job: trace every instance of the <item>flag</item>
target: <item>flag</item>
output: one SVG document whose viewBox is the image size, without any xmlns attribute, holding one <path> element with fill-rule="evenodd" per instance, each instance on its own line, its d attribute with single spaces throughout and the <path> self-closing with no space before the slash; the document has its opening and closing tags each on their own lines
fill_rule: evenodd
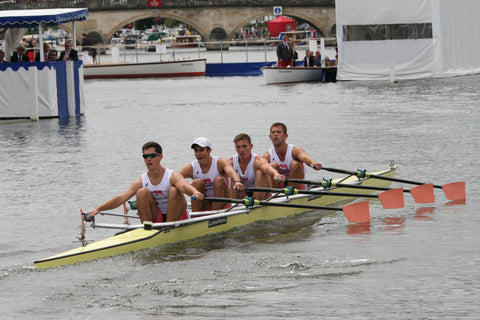
<svg viewBox="0 0 480 320">
<path fill-rule="evenodd" d="M 148 0 L 148 6 L 151 7 L 161 7 L 161 0 Z"/>
</svg>

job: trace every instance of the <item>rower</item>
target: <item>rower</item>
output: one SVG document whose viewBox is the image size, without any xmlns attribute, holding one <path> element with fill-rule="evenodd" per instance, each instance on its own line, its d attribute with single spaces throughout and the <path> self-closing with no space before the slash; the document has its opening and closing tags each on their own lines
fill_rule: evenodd
<svg viewBox="0 0 480 320">
<path fill-rule="evenodd" d="M 160 163 L 163 158 L 162 149 L 158 143 L 154 142 L 148 142 L 142 146 L 142 154 L 147 170 L 142 176 L 138 178 L 124 191 L 120 194 L 108 200 L 87 214 L 90 219 L 101 211 L 113 209 L 121 205 L 136 195 L 138 211 L 142 223 L 146 221 L 155 223 L 160 222 L 167 222 L 188 219 L 187 204 L 184 193 L 197 199 L 203 199 L 204 195 L 191 185 L 178 173 L 170 169 L 163 167 Z"/>
<path fill-rule="evenodd" d="M 244 133 L 239 133 L 233 140 L 237 154 L 230 158 L 229 162 L 240 177 L 242 183 L 246 188 L 257 187 L 272 188 L 272 180 L 284 182 L 285 180 L 285 176 L 279 173 L 276 169 L 269 165 L 266 159 L 252 152 L 253 145 L 250 136 Z M 239 199 L 243 198 L 247 196 L 253 196 L 245 191 L 236 190 L 232 187 L 231 192 L 231 197 Z M 255 199 L 260 200 L 266 199 L 269 193 L 263 192 L 255 192 L 253 195 Z"/>
<path fill-rule="evenodd" d="M 286 124 L 278 122 L 271 125 L 269 137 L 273 144 L 273 148 L 266 152 L 263 156 L 274 168 L 288 179 L 303 179 L 305 175 L 304 168 L 304 164 L 316 170 L 320 170 L 323 166 L 307 154 L 303 148 L 290 144 L 285 143 L 288 137 Z M 273 180 L 273 187 L 282 187 L 282 182 Z M 299 190 L 305 189 L 305 185 L 301 184 L 292 184 Z"/>
<path fill-rule="evenodd" d="M 197 189 L 208 197 L 218 197 L 229 198 L 229 182 L 226 178 L 230 178 L 233 182 L 233 187 L 239 190 L 244 190 L 244 186 L 241 182 L 240 177 L 226 159 L 214 156 L 211 156 L 212 146 L 209 140 L 204 137 L 199 137 L 192 143 L 191 147 L 194 151 L 194 154 L 196 159 L 189 164 L 183 167 L 179 172 L 183 177 L 193 179 L 191 184 Z M 225 206 L 221 203 L 216 202 L 212 203 L 192 199 L 191 203 L 192 211 L 220 210 Z"/>
</svg>

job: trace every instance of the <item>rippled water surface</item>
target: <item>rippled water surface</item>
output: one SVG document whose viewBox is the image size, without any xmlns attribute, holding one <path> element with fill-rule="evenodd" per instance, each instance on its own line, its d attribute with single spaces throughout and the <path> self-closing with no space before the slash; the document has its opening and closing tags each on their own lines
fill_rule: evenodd
<svg viewBox="0 0 480 320">
<path fill-rule="evenodd" d="M 85 81 L 86 117 L 63 122 L 58 119 L 0 124 L 0 154 L 3 208 L 0 212 L 2 231 L 0 239 L 0 319 L 170 319 L 174 317 L 188 319 L 320 319 L 477 319 L 480 312 L 479 187 L 479 167 L 480 75 L 455 78 L 395 83 L 377 82 L 352 82 L 329 84 L 300 84 L 284 86 L 266 86 L 262 77 L 203 78 L 93 81 Z M 455 181 L 467 181 L 467 200 L 465 204 L 451 204 L 439 189 L 434 204 L 418 205 L 406 194 L 406 208 L 385 211 L 376 201 L 371 203 L 371 225 L 350 225 L 340 212 L 321 219 L 317 212 L 242 228 L 218 236 L 75 265 L 40 271 L 33 268 L 33 261 L 79 246 L 75 237 L 80 234 L 79 207 L 89 210 L 125 188 L 145 170 L 141 155 L 141 145 L 148 140 L 157 140 L 164 148 L 163 165 L 178 170 L 194 158 L 189 144 L 198 136 L 208 136 L 213 144 L 213 154 L 229 158 L 234 152 L 232 138 L 241 131 L 252 135 L 255 153 L 263 153 L 270 147 L 268 132 L 270 124 L 277 121 L 285 122 L 289 130 L 288 142 L 299 145 L 320 162 L 329 167 L 374 170 L 386 168 L 391 159 L 399 165 L 397 176 L 405 179 L 442 184 Z M 111 230 L 87 229 L 87 240 L 98 240 L 113 234 Z M 327 172 L 309 170 L 306 176 L 319 179 L 337 176 Z M 112 218 L 100 217 L 103 221 L 122 223 Z"/>
</svg>

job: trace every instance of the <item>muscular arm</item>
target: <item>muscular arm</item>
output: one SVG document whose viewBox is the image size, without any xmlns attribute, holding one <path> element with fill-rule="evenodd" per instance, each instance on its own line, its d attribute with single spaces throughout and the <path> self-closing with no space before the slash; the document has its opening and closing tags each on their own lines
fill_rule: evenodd
<svg viewBox="0 0 480 320">
<path fill-rule="evenodd" d="M 241 180 L 239 176 L 235 170 L 234 170 L 233 166 L 229 164 L 228 160 L 221 158 L 219 158 L 217 162 L 217 166 L 218 170 L 221 175 L 227 176 L 232 179 L 236 188 L 238 188 L 239 192 L 244 190 L 244 185 L 240 182 Z"/>
<path fill-rule="evenodd" d="M 198 200 L 202 200 L 205 196 L 200 192 L 198 190 L 185 180 L 185 179 L 180 173 L 174 172 L 173 172 L 170 178 L 170 183 L 171 185 L 176 187 L 179 191 L 191 197 L 195 196 Z"/>
<path fill-rule="evenodd" d="M 296 146 L 295 146 L 292 151 L 292 155 L 294 159 L 295 160 L 299 161 L 306 164 L 306 165 L 311 167 L 315 169 L 316 170 L 320 170 L 322 166 L 321 164 L 317 162 L 311 157 L 307 154 L 303 148 Z"/>
<path fill-rule="evenodd" d="M 124 191 L 120 194 L 106 201 L 93 210 L 87 214 L 91 217 L 99 213 L 100 211 L 113 209 L 116 208 L 127 201 L 134 196 L 139 189 L 142 188 L 142 179 L 138 178 Z"/>
<path fill-rule="evenodd" d="M 269 164 L 265 158 L 257 156 L 255 159 L 254 164 L 254 169 L 255 171 L 259 169 L 266 174 L 272 178 L 273 178 L 279 181 L 285 181 L 285 176 L 281 174 L 274 168 Z"/>
<path fill-rule="evenodd" d="M 193 180 L 193 168 L 192 164 L 188 164 L 182 168 L 179 172 L 179 174 L 185 178 L 192 178 Z"/>
<path fill-rule="evenodd" d="M 270 163 L 270 154 L 268 151 L 261 156 L 261 157 L 265 159 L 266 159 L 267 163 Z"/>
</svg>

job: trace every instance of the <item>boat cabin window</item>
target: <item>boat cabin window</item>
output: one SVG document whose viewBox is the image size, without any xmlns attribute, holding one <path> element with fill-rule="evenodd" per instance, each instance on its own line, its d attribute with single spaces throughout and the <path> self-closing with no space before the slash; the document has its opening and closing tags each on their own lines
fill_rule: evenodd
<svg viewBox="0 0 480 320">
<path fill-rule="evenodd" d="M 383 40 L 417 39 L 432 39 L 432 23 L 414 23 L 412 24 L 388 24 L 366 25 L 349 25 L 343 26 L 344 41 L 360 41 Z"/>
</svg>

